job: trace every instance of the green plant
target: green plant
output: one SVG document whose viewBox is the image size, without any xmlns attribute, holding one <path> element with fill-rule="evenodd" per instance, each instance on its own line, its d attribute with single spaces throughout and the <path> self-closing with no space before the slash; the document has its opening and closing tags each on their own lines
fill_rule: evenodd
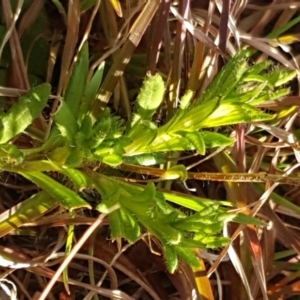
<svg viewBox="0 0 300 300">
<path fill-rule="evenodd" d="M 81 189 L 90 188 L 97 190 L 101 196 L 101 201 L 96 208 L 99 212 L 107 212 L 109 208 L 115 204 L 119 204 L 120 208 L 109 215 L 111 234 L 114 239 L 124 238 L 132 243 L 141 235 L 141 228 L 148 231 L 159 239 L 164 249 L 168 269 L 172 272 L 176 269 L 179 257 L 193 266 L 199 266 L 193 251 L 196 248 L 213 248 L 225 245 L 229 240 L 218 235 L 225 223 L 235 219 L 237 215 L 223 208 L 230 203 L 168 193 L 157 190 L 153 182 L 149 182 L 145 185 L 139 185 L 128 182 L 120 176 L 113 176 L 115 169 L 124 166 L 128 163 L 145 166 L 155 165 L 164 161 L 167 153 L 193 149 L 203 156 L 207 149 L 232 145 L 233 140 L 221 133 L 208 130 L 221 126 L 249 122 L 276 120 L 279 116 L 274 112 L 262 112 L 254 106 L 289 94 L 289 89 L 281 87 L 295 76 L 295 71 L 272 69 L 268 61 L 248 67 L 247 60 L 251 55 L 251 51 L 242 50 L 223 68 L 203 95 L 192 104 L 184 95 L 180 106 L 172 118 L 159 128 L 152 119 L 163 100 L 164 92 L 164 82 L 159 75 L 146 78 L 136 102 L 134 115 L 128 124 L 118 117 L 111 114 L 108 108 L 94 109 L 99 106 L 96 98 L 103 72 L 102 65 L 88 82 L 89 55 L 86 43 L 79 53 L 65 92 L 53 119 L 53 124 L 49 134 L 43 144 L 36 140 L 36 147 L 25 149 L 18 147 L 18 135 L 25 131 L 29 134 L 34 131 L 30 126 L 46 105 L 50 92 L 50 85 L 43 84 L 33 88 L 6 112 L 1 115 L 0 134 L 0 170 L 13 172 L 21 175 L 40 187 L 43 191 L 29 199 L 30 204 L 39 207 L 38 212 L 45 212 L 50 206 L 40 204 L 41 194 L 70 211 L 80 208 L 92 208 L 78 193 Z M 159 180 L 187 180 L 187 171 L 183 165 L 175 165 L 164 172 Z M 59 173 L 65 177 L 65 181 L 72 182 L 72 189 L 52 177 L 49 172 Z M 167 203 L 173 202 L 180 206 L 196 211 L 189 216 L 180 210 Z M 28 206 L 24 205 L 9 220 L 14 220 L 17 216 L 26 215 Z M 0 223 L 0 230 L 6 226 L 6 230 L 13 230 L 6 221 Z M 239 220 L 246 220 L 246 216 L 239 216 Z M 254 219 L 247 218 L 247 221 L 257 223 Z"/>
</svg>

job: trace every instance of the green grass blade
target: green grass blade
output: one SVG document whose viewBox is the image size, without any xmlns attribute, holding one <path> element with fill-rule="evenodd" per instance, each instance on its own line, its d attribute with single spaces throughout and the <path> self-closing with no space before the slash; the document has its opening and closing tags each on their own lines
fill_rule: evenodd
<svg viewBox="0 0 300 300">
<path fill-rule="evenodd" d="M 89 110 L 91 103 L 96 100 L 96 96 L 99 89 L 102 81 L 105 63 L 103 61 L 99 66 L 89 83 L 87 84 L 80 111 L 79 121 L 83 120 Z"/>
<path fill-rule="evenodd" d="M 81 103 L 85 90 L 88 75 L 89 61 L 88 45 L 89 44 L 85 43 L 80 52 L 77 60 L 74 65 L 70 79 L 66 90 L 64 96 L 64 100 L 67 104 L 69 106 L 70 110 L 76 120 L 79 114 L 79 110 Z"/>
<path fill-rule="evenodd" d="M 267 35 L 267 38 L 274 39 L 272 38 L 276 38 L 294 26 L 300 22 L 300 16 L 299 16 L 291 20 L 287 23 L 286 23 L 278 28 L 277 28 L 271 32 L 271 33 Z"/>
</svg>

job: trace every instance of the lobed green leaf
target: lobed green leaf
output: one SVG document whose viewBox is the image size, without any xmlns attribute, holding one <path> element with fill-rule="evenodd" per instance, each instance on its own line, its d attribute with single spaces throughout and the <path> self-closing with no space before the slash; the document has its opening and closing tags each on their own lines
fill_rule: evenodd
<svg viewBox="0 0 300 300">
<path fill-rule="evenodd" d="M 17 135 L 23 132 L 39 115 L 46 104 L 50 93 L 50 85 L 45 83 L 35 87 L 31 89 L 28 93 L 21 97 L 19 99 L 6 113 L 0 116 L 0 144 L 4 144 L 13 138 Z"/>
<path fill-rule="evenodd" d="M 193 251 L 189 248 L 185 248 L 180 246 L 176 246 L 175 249 L 176 252 L 181 259 L 182 259 L 192 267 L 197 268 L 201 267 L 200 266 L 199 262 Z"/>
<path fill-rule="evenodd" d="M 202 128 L 216 127 L 220 126 L 237 124 L 240 123 L 245 123 L 262 121 L 271 120 L 273 116 L 262 112 L 253 107 L 247 104 L 233 103 L 225 103 L 219 106 L 209 117 L 204 120 L 200 122 L 199 126 Z"/>
<path fill-rule="evenodd" d="M 64 208 L 71 211 L 78 208 L 90 208 L 90 205 L 72 190 L 64 186 L 50 177 L 46 175 L 41 172 L 24 172 L 20 171 L 18 173 L 27 179 L 34 183 L 41 188 L 51 196 L 59 201 Z"/>
</svg>

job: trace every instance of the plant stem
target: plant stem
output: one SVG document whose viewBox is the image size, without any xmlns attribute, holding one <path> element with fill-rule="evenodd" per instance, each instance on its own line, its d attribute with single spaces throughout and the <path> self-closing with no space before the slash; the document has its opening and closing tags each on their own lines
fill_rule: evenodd
<svg viewBox="0 0 300 300">
<path fill-rule="evenodd" d="M 188 172 L 188 179 L 191 179 L 207 181 L 217 181 L 240 182 L 274 182 L 291 185 L 300 186 L 300 178 L 295 176 L 285 176 L 281 174 L 269 174 L 265 172 L 253 173 L 223 173 L 201 172 Z M 165 170 L 156 168 L 139 166 L 130 165 L 126 164 L 122 164 L 119 168 L 123 170 L 129 171 L 137 173 L 155 176 L 160 177 L 164 174 Z"/>
</svg>

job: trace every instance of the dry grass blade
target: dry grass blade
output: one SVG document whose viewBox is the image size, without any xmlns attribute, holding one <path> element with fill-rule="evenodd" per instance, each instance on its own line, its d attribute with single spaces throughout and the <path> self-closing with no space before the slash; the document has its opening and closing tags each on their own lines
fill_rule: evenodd
<svg viewBox="0 0 300 300">
<path fill-rule="evenodd" d="M 202 258 L 199 258 L 200 266 L 198 269 L 193 268 L 195 280 L 197 285 L 198 291 L 200 295 L 199 294 L 199 299 L 204 300 L 208 299 L 213 300 L 214 298 L 212 288 L 208 276 L 207 278 L 206 267 Z M 219 291 L 220 299 L 223 292 Z"/>
<path fill-rule="evenodd" d="M 236 251 L 232 245 L 231 244 L 227 250 L 227 252 L 234 267 L 236 271 L 239 275 L 240 277 L 247 294 L 247 299 L 251 300 L 255 300 L 254 299 L 246 273 L 245 268 L 245 266 L 241 261 Z M 226 233 L 225 231 L 225 235 L 226 237 Z M 228 232 L 227 235 L 228 237 Z"/>
<path fill-rule="evenodd" d="M 133 244 L 127 244 L 119 251 L 111 244 L 108 245 L 105 250 L 102 249 L 104 244 L 107 243 L 102 238 L 98 236 L 93 245 L 94 249 L 94 256 L 101 258 L 105 261 L 109 261 L 111 266 L 122 272 L 127 275 L 129 279 L 130 279 L 137 284 L 146 291 L 147 291 L 152 298 L 156 300 L 160 299 L 155 290 L 142 274 L 142 273 L 137 271 L 136 268 L 124 254 L 129 248 L 133 246 Z M 97 283 L 97 286 L 101 286 L 106 276 L 107 272 L 104 272 L 101 278 Z M 89 300 L 93 297 L 94 293 L 90 291 L 83 300 Z"/>
<path fill-rule="evenodd" d="M 108 155 L 100 156 L 91 162 L 89 158 L 99 150 L 81 147 L 90 129 L 103 120 L 98 117 L 104 107 L 125 131 L 136 115 L 136 101 L 144 74 L 160 74 L 166 83 L 162 92 L 164 98 L 149 124 L 159 128 L 179 109 L 187 109 L 189 104 L 194 105 L 220 70 L 222 65 L 241 48 L 253 49 L 255 53 L 248 60 L 252 70 L 269 57 L 272 65 L 253 81 L 250 73 L 245 93 L 261 79 L 284 76 L 283 65 L 299 71 L 300 59 L 299 51 L 300 5 L 297 1 L 219 0 L 214 1 L 168 0 L 100 0 L 84 1 L 77 0 L 29 1 L 1 1 L 0 93 L 1 99 L 0 118 L 10 110 L 13 101 L 41 82 L 48 82 L 52 87 L 52 92 L 37 122 L 45 119 L 45 124 L 35 124 L 16 136 L 6 145 L 0 145 L 1 180 L 0 185 L 0 254 L 2 277 L 15 283 L 21 299 L 141 299 L 220 299 L 237 300 L 286 299 L 299 294 L 299 281 L 300 231 L 299 224 L 300 200 L 300 155 L 299 82 L 286 83 L 284 88 L 290 88 L 290 96 L 260 104 L 257 109 L 275 116 L 271 121 L 212 127 L 209 133 L 231 136 L 233 145 L 211 148 L 204 141 L 205 151 L 170 152 L 162 155 L 153 167 L 125 163 L 136 157 L 120 154 L 123 163 L 113 167 L 104 163 Z M 199 252 L 197 234 L 192 231 L 186 235 L 186 227 L 204 229 L 204 218 L 196 219 L 203 225 L 187 223 L 177 239 L 173 238 L 159 241 L 146 230 L 147 226 L 143 223 L 156 208 L 147 207 L 139 220 L 135 212 L 132 219 L 124 221 L 123 232 L 115 234 L 118 243 L 109 240 L 114 221 L 112 216 L 99 215 L 99 207 L 105 204 L 107 195 L 97 190 L 90 180 L 78 183 L 75 175 L 64 171 L 101 176 L 128 188 L 122 197 L 115 194 L 114 203 L 122 203 L 130 188 L 155 187 L 160 195 L 173 195 L 165 201 L 157 202 L 159 207 L 167 205 L 182 217 L 190 217 L 202 204 L 197 196 L 203 199 L 217 199 L 214 203 L 222 212 L 231 207 L 230 216 L 238 211 L 245 214 L 236 218 L 244 218 L 245 225 L 229 222 L 224 230 L 231 243 L 199 257 L 201 268 L 190 268 L 179 254 L 172 258 L 173 250 L 184 256 L 187 247 L 192 254 Z M 73 126 L 69 143 L 64 138 L 56 149 L 36 151 L 61 124 L 56 119 L 59 102 L 63 103 L 69 81 L 81 49 L 84 54 L 84 73 L 78 68 L 78 78 L 89 69 L 86 85 L 75 84 L 79 107 L 90 95 L 89 111 L 71 122 Z M 59 205 L 44 194 L 42 198 L 32 201 L 38 187 L 15 174 L 20 169 L 44 167 L 42 175 L 86 202 L 90 209 L 80 208 L 71 217 L 64 203 Z M 110 152 L 113 144 L 121 135 L 120 150 L 132 138 L 120 131 L 101 143 L 105 151 Z M 186 166 L 186 182 L 165 176 L 167 170 L 178 163 Z M 67 237 L 65 228 L 75 228 L 73 239 L 78 241 L 69 256 L 59 251 L 73 245 Z M 136 222 L 143 224 L 128 243 L 122 239 Z M 68 268 L 69 279 L 61 275 L 63 268 Z M 95 124 L 89 124 L 90 109 L 94 116 Z M 77 155 L 84 162 L 72 164 Z M 85 242 L 92 236 L 93 249 Z M 174 269 L 174 274 L 167 273 L 166 266 Z M 151 197 L 146 193 L 133 198 Z M 250 217 L 256 217 L 264 222 L 256 222 Z M 163 226 L 174 213 L 162 221 Z M 58 156 L 61 168 L 55 163 Z M 13 155 L 20 155 L 20 163 Z M 97 103 L 92 103 L 97 92 Z M 87 134 L 81 135 L 86 125 Z M 70 296 L 65 288 L 70 285 Z M 231 99 L 237 105 L 240 99 Z M 71 164 L 65 156 L 70 154 Z M 202 212 L 209 213 L 210 206 Z M 114 123 L 109 130 L 114 131 Z"/>
<path fill-rule="evenodd" d="M 55 65 L 57 61 L 57 57 L 61 46 L 61 39 L 60 35 L 56 32 L 54 32 L 51 38 L 51 42 L 49 51 L 49 55 L 47 67 L 47 72 L 45 81 L 48 83 L 50 83 L 53 76 L 53 72 Z"/>
<path fill-rule="evenodd" d="M 255 10 L 259 10 L 264 11 L 267 9 L 270 10 L 274 10 L 291 9 L 295 9 L 300 7 L 300 3 L 299 2 L 291 1 L 290 2 L 284 3 L 272 3 L 272 5 L 257 5 L 248 3 L 247 6 L 247 8 Z"/>
<path fill-rule="evenodd" d="M 209 48 L 217 53 L 222 54 L 220 55 L 225 56 L 223 52 L 219 49 L 209 37 L 201 31 L 193 26 L 189 21 L 184 19 L 174 7 L 171 7 L 170 10 L 175 17 L 181 22 L 185 25 L 186 29 L 198 40 L 202 42 L 209 47 Z"/>
<path fill-rule="evenodd" d="M 8 33 L 11 55 L 10 65 L 9 69 L 10 73 L 9 78 L 7 82 L 9 86 L 18 88 L 23 89 L 29 89 L 29 85 L 26 70 L 25 64 L 22 52 L 18 35 L 15 25 L 23 4 L 23 0 L 19 0 L 18 3 L 15 15 L 13 15 L 12 9 L 9 1 L 5 1 L 2 3 L 4 16 L 6 24 L 9 29 Z M 5 39 L 3 42 L 5 43 Z"/>
<path fill-rule="evenodd" d="M 102 106 L 106 106 L 111 96 L 116 85 L 118 80 L 123 73 L 125 68 L 129 61 L 135 49 L 138 45 L 147 27 L 151 21 L 155 13 L 159 6 L 160 0 L 151 1 L 149 0 L 144 7 L 144 8 L 132 26 L 130 30 L 128 38 L 109 71 L 102 85 L 98 94 L 97 98 L 100 102 L 93 107 L 92 113 L 96 118 Z"/>
<path fill-rule="evenodd" d="M 0 57 L 2 57 L 2 55 L 4 47 L 12 34 L 21 11 L 21 8 L 23 4 L 23 1 L 19 1 L 18 4 L 19 4 L 17 9 L 16 13 L 11 21 L 10 21 L 8 17 L 7 18 L 7 19 L 10 24 L 10 26 L 8 26 L 8 29 L 2 41 L 0 49 Z M 3 10 L 6 16 L 9 15 L 10 15 L 10 11 L 9 7 L 5 6 L 5 4 L 4 2 Z"/>
<path fill-rule="evenodd" d="M 53 116 L 56 112 L 59 104 L 59 98 L 66 87 L 69 79 L 71 62 L 74 60 L 76 45 L 78 40 L 78 36 L 80 20 L 80 4 L 79 0 L 75 0 L 73 1 L 69 1 L 68 7 L 67 20 L 67 27 L 66 40 L 63 51 L 61 63 L 61 67 L 58 87 L 57 92 L 57 97 L 52 105 L 51 114 Z M 52 72 L 54 66 L 56 54 L 58 50 L 59 43 L 55 45 L 55 34 L 54 36 L 54 44 L 52 48 L 52 52 L 49 57 L 49 62 L 47 75 L 50 76 Z M 51 116 L 45 134 L 45 140 L 48 138 L 51 128 L 53 120 Z"/>
<path fill-rule="evenodd" d="M 112 49 L 120 35 L 117 22 L 115 15 L 115 11 L 110 3 L 106 1 L 101 7 L 100 11 L 102 19 L 107 21 L 103 23 L 104 30 L 106 37 L 107 43 Z M 126 116 L 130 117 L 131 113 L 130 106 L 128 98 L 128 92 L 126 86 L 125 80 L 123 74 L 119 77 L 118 83 L 114 89 L 114 102 L 113 106 L 117 111 L 120 104 L 122 98 L 122 106 L 124 110 Z M 112 54 L 113 61 L 114 59 L 115 61 L 120 51 L 117 51 Z"/>
<path fill-rule="evenodd" d="M 78 35 L 80 20 L 80 0 L 75 0 L 73 1 L 69 1 L 67 16 L 67 30 L 66 39 L 62 56 L 61 70 L 60 75 L 58 91 L 58 95 L 62 94 L 61 93 L 66 87 L 69 75 L 69 69 L 73 60 L 78 39 Z M 53 112 L 54 113 L 56 109 L 56 106 Z"/>
<path fill-rule="evenodd" d="M 169 99 L 168 104 L 168 117 L 172 116 L 174 109 L 176 109 L 178 103 L 180 88 L 182 68 L 183 66 L 183 59 L 184 51 L 186 40 L 186 31 L 185 25 L 178 20 L 176 26 L 176 35 L 174 45 L 174 53 L 172 69 L 170 76 Z M 179 2 L 178 12 L 182 17 L 184 19 L 188 19 L 190 14 L 189 9 L 189 1 L 185 0 Z"/>
<path fill-rule="evenodd" d="M 32 1 L 24 14 L 21 19 L 18 28 L 18 32 L 19 38 L 21 38 L 24 32 L 30 28 L 30 27 L 34 22 L 38 16 L 44 5 L 43 1 L 35 0 L 33 1 Z"/>
<path fill-rule="evenodd" d="M 205 49 L 206 45 L 202 42 L 198 41 L 195 47 L 195 50 L 193 63 L 191 68 L 190 75 L 187 85 L 187 91 L 191 91 L 190 100 L 191 101 L 194 96 L 201 85 L 201 81 L 203 78 L 205 73 L 206 65 L 204 65 L 205 60 L 204 59 Z M 209 27 L 212 21 L 212 17 L 215 9 L 215 3 L 211 1 L 208 8 L 207 15 L 202 31 L 203 31 L 204 35 L 208 36 Z M 209 55 L 206 56 L 209 57 Z"/>
<path fill-rule="evenodd" d="M 262 293 L 263 299 L 267 300 L 268 299 L 266 291 L 267 289 L 264 264 L 261 245 L 260 240 L 256 232 L 256 227 L 249 225 L 244 232 L 245 240 L 249 250 L 251 257 L 254 272 L 251 279 L 252 279 L 250 284 L 252 292 L 255 298 L 256 298 L 259 293 Z"/>
<path fill-rule="evenodd" d="M 26 90 L 19 89 L 15 88 L 12 88 L 1 86 L 0 87 L 0 95 L 6 97 L 19 97 L 26 93 L 28 91 Z"/>
<path fill-rule="evenodd" d="M 208 181 L 213 181 L 236 182 L 244 183 L 251 182 L 269 182 L 300 186 L 300 178 L 293 176 L 286 175 L 280 174 L 269 174 L 265 172 L 253 173 L 232 173 L 234 172 L 226 173 L 200 172 L 187 172 L 188 179 L 192 179 Z M 124 164 L 119 167 L 122 171 L 123 170 L 134 172 L 141 174 L 151 175 L 153 176 L 162 177 L 166 170 L 149 167 L 141 167 L 137 168 L 135 165 Z M 129 177 L 127 180 L 131 181 Z M 137 181 L 136 179 L 132 181 Z M 144 180 L 140 180 L 141 182 Z"/>
<path fill-rule="evenodd" d="M 261 41 L 261 39 L 253 37 L 252 35 L 245 34 L 242 32 L 240 32 L 240 36 L 242 41 L 256 49 L 257 49 L 276 60 L 287 67 L 293 69 L 297 69 L 297 66 L 292 62 L 285 58 L 279 50 L 273 47 L 266 43 Z"/>
<path fill-rule="evenodd" d="M 164 32 L 168 29 L 168 21 L 167 23 L 169 8 L 170 10 L 171 1 L 163 1 L 160 5 L 158 13 L 156 15 L 153 26 L 151 28 L 152 32 L 151 33 L 150 47 L 148 53 L 148 62 L 147 64 L 149 73 L 154 75 L 156 70 L 156 65 L 159 58 L 160 52 L 162 45 L 163 36 L 169 34 L 169 32 Z M 156 28 L 165 28 L 165 31 L 161 30 L 156 30 Z M 167 54 L 166 52 L 166 56 L 168 56 Z"/>
<path fill-rule="evenodd" d="M 226 0 L 222 1 L 222 4 L 218 1 L 217 0 L 217 4 L 220 4 L 219 7 L 221 14 L 220 18 L 219 35 L 219 48 L 224 52 L 226 51 L 226 47 L 228 36 L 227 32 L 228 30 L 229 21 L 230 15 L 229 17 L 230 11 L 231 1 L 229 0 Z"/>
<path fill-rule="evenodd" d="M 49 282 L 47 286 L 42 293 L 40 297 L 40 300 L 44 300 L 47 296 L 63 271 L 67 266 L 70 262 L 74 256 L 80 249 L 87 240 L 92 233 L 96 230 L 96 228 L 100 226 L 105 216 L 104 214 L 101 214 L 91 226 L 87 229 L 85 233 L 77 243 L 72 249 L 71 251 L 64 261 L 57 270 L 54 275 Z M 119 206 L 117 205 L 113 205 L 109 210 L 109 212 L 111 212 L 119 208 Z M 107 293 L 112 296 L 115 294 L 112 292 Z M 126 298 L 129 299 L 131 298 Z"/>
<path fill-rule="evenodd" d="M 85 42 L 87 41 L 91 31 L 93 22 L 99 10 L 100 5 L 101 1 L 102 0 L 97 0 L 92 12 L 92 14 L 89 19 L 88 23 L 84 32 L 84 34 L 82 40 L 78 49 L 80 52 L 80 50 Z"/>
</svg>

